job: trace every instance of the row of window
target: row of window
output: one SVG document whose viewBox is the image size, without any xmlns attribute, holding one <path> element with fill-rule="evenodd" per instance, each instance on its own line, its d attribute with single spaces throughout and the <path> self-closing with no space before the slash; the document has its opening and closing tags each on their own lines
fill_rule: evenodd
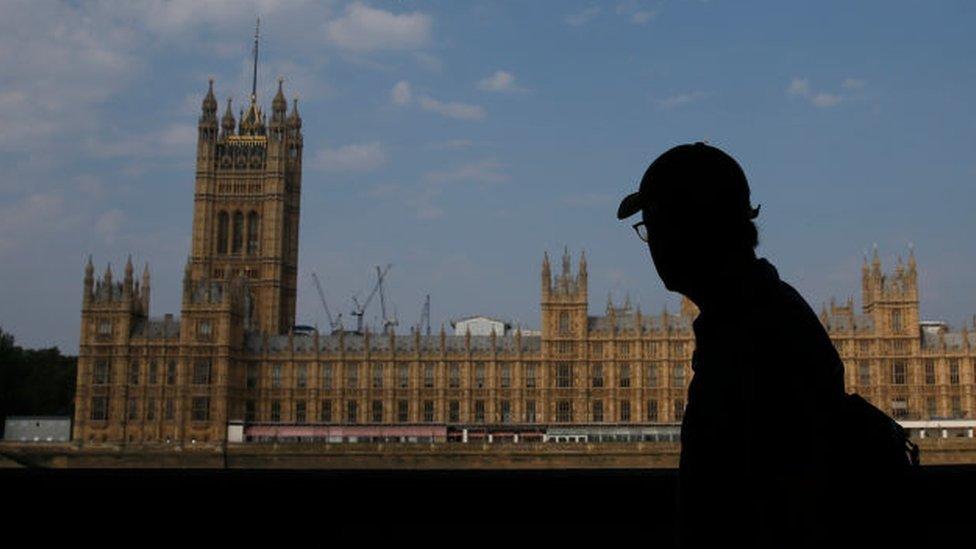
<svg viewBox="0 0 976 549">
<path fill-rule="evenodd" d="M 175 403 L 173 398 L 160 399 L 160 401 L 151 397 L 145 400 L 145 409 L 141 411 L 139 398 L 128 398 L 125 416 L 127 420 L 139 420 L 141 413 L 145 413 L 145 420 L 152 421 L 157 418 L 157 414 L 161 412 L 163 420 L 173 420 L 175 416 Z M 96 421 L 105 421 L 110 419 L 110 410 L 108 396 L 96 396 L 91 398 L 89 419 Z M 191 421 L 208 421 L 210 417 L 210 397 L 192 397 L 191 402 Z M 162 411 L 158 410 L 162 403 Z"/>
<path fill-rule="evenodd" d="M 241 253 L 244 242 L 244 228 L 245 216 L 241 211 L 236 211 L 232 215 L 225 211 L 220 211 L 217 217 L 217 229 L 216 246 L 218 254 L 227 254 L 229 249 L 231 253 Z M 250 211 L 247 215 L 246 254 L 258 254 L 260 225 L 260 216 L 256 211 Z"/>
<path fill-rule="evenodd" d="M 617 357 L 631 357 L 636 342 L 626 341 L 618 341 L 614 343 L 599 341 L 589 343 L 591 358 L 602 358 L 609 352 L 615 349 Z M 673 341 L 669 343 L 660 341 L 643 342 L 643 357 L 653 357 L 657 356 L 670 345 L 670 356 L 684 356 L 692 347 L 692 343 L 688 341 Z M 554 354 L 563 356 L 576 354 L 578 342 L 569 340 L 558 340 L 550 343 L 550 349 Z M 560 334 L 566 334 L 560 326 Z"/>
<path fill-rule="evenodd" d="M 908 378 L 908 368 L 905 362 L 901 361 L 896 361 L 891 365 L 889 379 L 891 384 L 896 385 L 906 385 Z M 858 371 L 857 383 L 861 386 L 867 386 L 871 384 L 871 371 L 870 364 L 866 361 L 859 361 L 857 364 Z M 925 361 L 923 365 L 923 380 L 925 385 L 935 385 L 937 381 L 935 361 L 930 359 Z M 959 385 L 961 381 L 960 372 L 960 368 L 958 360 L 949 361 L 948 374 L 948 383 L 951 385 Z"/>
<path fill-rule="evenodd" d="M 891 399 L 890 411 L 893 418 L 897 419 L 907 419 L 913 417 L 907 399 L 903 398 Z M 956 419 L 964 418 L 969 414 L 963 409 L 962 400 L 960 396 L 951 396 L 949 404 L 949 417 Z M 925 397 L 925 410 L 927 417 L 931 418 L 936 417 L 942 417 L 939 412 L 938 401 L 935 397 Z"/>
<path fill-rule="evenodd" d="M 175 360 L 170 360 L 166 364 L 164 373 L 160 371 L 159 364 L 155 361 L 149 361 L 146 383 L 154 386 L 164 380 L 167 385 L 175 385 L 177 381 L 177 365 Z M 192 385 L 211 385 L 212 364 L 210 359 L 200 359 L 193 364 L 192 375 Z M 92 385 L 104 385 L 112 383 L 112 370 L 109 360 L 105 359 L 95 360 L 92 372 Z M 141 367 L 139 362 L 133 361 L 128 366 L 126 381 L 131 385 L 139 385 L 141 381 Z"/>
<path fill-rule="evenodd" d="M 556 404 L 556 422 L 573 422 L 572 404 L 567 400 L 559 400 Z M 335 421 L 333 400 L 325 399 L 320 402 L 318 422 L 331 423 Z M 359 402 L 354 400 L 346 400 L 344 423 L 354 424 L 359 422 Z M 296 423 L 308 423 L 308 403 L 304 400 L 296 400 L 294 404 L 294 414 L 292 420 Z M 511 400 L 501 400 L 498 404 L 498 419 L 503 423 L 510 423 L 514 421 Z M 384 402 L 380 400 L 372 400 L 368 421 L 375 423 L 384 423 Z M 408 400 L 399 400 L 396 404 L 395 421 L 401 423 L 409 422 L 410 412 L 410 405 Z M 589 422 L 606 422 L 603 400 L 594 400 L 592 405 Z M 621 422 L 632 421 L 630 400 L 623 399 L 618 402 L 617 413 L 617 420 Z M 522 416 L 525 423 L 533 423 L 537 421 L 536 400 L 526 400 Z M 460 401 L 451 399 L 448 403 L 447 422 L 460 423 Z M 659 402 L 655 399 L 648 399 L 646 409 L 646 421 L 655 422 L 659 420 Z M 435 403 L 431 400 L 423 401 L 422 421 L 426 423 L 435 422 Z M 482 423 L 486 422 L 486 402 L 482 400 L 474 400 L 474 422 Z M 282 409 L 280 400 L 271 400 L 268 421 L 275 422 L 282 422 Z M 245 404 L 245 421 L 252 422 L 258 420 L 255 400 L 247 400 Z M 683 399 L 674 399 L 673 404 L 673 417 L 675 421 L 681 421 L 684 409 Z"/>
<path fill-rule="evenodd" d="M 558 363 L 556 370 L 556 387 L 565 388 L 574 387 L 574 369 L 571 363 Z M 647 364 L 644 369 L 645 387 L 658 387 L 660 383 L 659 364 Z M 333 388 L 335 379 L 335 367 L 331 364 L 322 364 L 320 373 L 321 387 L 327 389 Z M 309 387 L 309 369 L 307 364 L 300 364 L 295 367 L 294 385 L 300 389 Z M 410 388 L 409 365 L 399 363 L 396 367 L 395 382 L 397 388 Z M 671 387 L 685 387 L 685 363 L 672 364 L 671 373 Z M 594 363 L 591 372 L 590 387 L 597 388 L 605 387 L 604 364 Z M 617 373 L 617 385 L 622 388 L 631 387 L 631 364 L 618 364 Z M 370 386 L 379 389 L 384 388 L 384 367 L 380 364 L 372 364 Z M 448 388 L 461 388 L 461 368 L 459 364 L 449 364 L 448 369 Z M 259 383 L 259 365 L 249 363 L 246 368 L 246 388 L 257 388 Z M 360 384 L 358 365 L 345 368 L 345 388 L 358 388 Z M 474 388 L 487 388 L 485 363 L 476 363 L 474 370 Z M 436 387 L 435 368 L 434 364 L 424 364 L 423 369 L 423 388 L 432 388 Z M 499 369 L 499 387 L 512 388 L 512 366 L 503 364 Z M 271 367 L 271 388 L 282 388 L 284 365 L 274 363 Z M 524 387 L 537 388 L 536 365 L 530 364 L 525 366 Z"/>
</svg>

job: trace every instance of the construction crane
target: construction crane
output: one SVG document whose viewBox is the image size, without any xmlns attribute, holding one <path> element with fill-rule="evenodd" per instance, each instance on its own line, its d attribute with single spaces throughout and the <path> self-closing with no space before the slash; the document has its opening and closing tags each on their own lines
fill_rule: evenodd
<svg viewBox="0 0 976 549">
<path fill-rule="evenodd" d="M 354 308 L 351 312 L 357 319 L 357 333 L 363 333 L 363 314 L 377 292 L 381 287 L 383 278 L 385 277 L 392 264 L 389 264 L 381 271 L 379 266 L 376 267 L 377 273 L 377 281 L 370 293 L 364 302 L 360 304 L 355 295 L 352 299 L 354 304 Z M 385 313 L 384 318 L 385 321 Z"/>
<path fill-rule="evenodd" d="M 335 318 L 333 318 L 327 304 L 323 291 L 316 273 L 313 271 L 311 275 L 319 297 L 324 310 L 332 332 L 338 331 L 342 329 L 341 320 L 341 313 Z"/>
<path fill-rule="evenodd" d="M 382 284 L 384 276 L 381 275 L 379 266 L 376 266 L 380 298 L 383 327 L 383 333 L 388 334 L 393 332 L 398 324 L 396 316 L 396 309 L 394 308 L 393 318 L 391 319 L 387 316 L 386 299 L 384 289 Z"/>
<path fill-rule="evenodd" d="M 425 335 L 430 335 L 430 295 L 427 293 L 424 303 L 420 319 L 416 326 L 416 331 L 422 334 L 425 330 Z"/>
</svg>

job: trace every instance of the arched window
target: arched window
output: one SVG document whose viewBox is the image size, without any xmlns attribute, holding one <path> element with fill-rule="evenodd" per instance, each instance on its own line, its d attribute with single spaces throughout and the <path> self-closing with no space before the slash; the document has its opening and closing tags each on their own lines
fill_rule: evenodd
<svg viewBox="0 0 976 549">
<path fill-rule="evenodd" d="M 248 214 L 247 237 L 247 254 L 255 254 L 258 252 L 259 242 L 259 216 L 257 212 L 252 211 Z"/>
<path fill-rule="evenodd" d="M 229 217 L 227 213 L 222 211 L 218 215 L 217 242 L 217 253 L 222 254 L 227 254 L 227 243 L 229 223 Z"/>
<path fill-rule="evenodd" d="M 232 253 L 240 253 L 242 248 L 244 223 L 244 219 L 243 215 L 240 211 L 234 212 L 233 225 Z"/>
</svg>

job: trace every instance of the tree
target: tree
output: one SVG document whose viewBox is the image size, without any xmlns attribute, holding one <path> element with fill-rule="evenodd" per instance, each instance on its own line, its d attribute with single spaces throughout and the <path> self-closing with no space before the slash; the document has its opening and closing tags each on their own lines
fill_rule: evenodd
<svg viewBox="0 0 976 549">
<path fill-rule="evenodd" d="M 57 347 L 42 349 L 24 349 L 16 345 L 13 335 L 0 329 L 0 436 L 4 427 L 4 420 L 9 415 L 50 415 L 73 416 L 74 396 L 76 380 L 77 357 L 62 355 Z"/>
</svg>

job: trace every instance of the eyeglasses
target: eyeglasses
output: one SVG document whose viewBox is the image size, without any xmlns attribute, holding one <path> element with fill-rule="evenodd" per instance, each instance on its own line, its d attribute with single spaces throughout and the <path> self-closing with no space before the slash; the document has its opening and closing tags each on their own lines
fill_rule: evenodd
<svg viewBox="0 0 976 549">
<path fill-rule="evenodd" d="M 649 242 L 649 237 L 647 228 L 646 223 L 642 221 L 632 225 L 639 238 L 645 243 Z"/>
</svg>

